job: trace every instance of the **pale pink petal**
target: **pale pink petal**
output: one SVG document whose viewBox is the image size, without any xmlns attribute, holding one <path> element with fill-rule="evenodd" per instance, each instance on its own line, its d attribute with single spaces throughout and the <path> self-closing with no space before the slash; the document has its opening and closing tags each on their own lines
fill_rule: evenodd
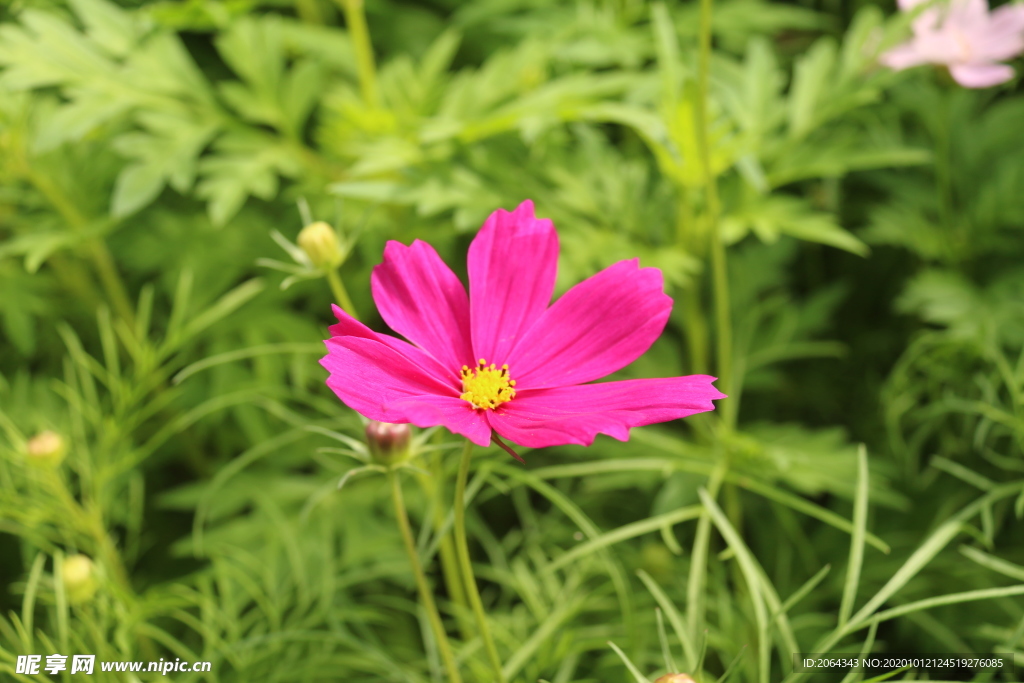
<svg viewBox="0 0 1024 683">
<path fill-rule="evenodd" d="M 1024 4 L 1019 4 L 1016 3 L 1004 5 L 992 11 L 990 15 L 989 20 L 992 29 L 1011 34 L 1024 32 Z"/>
<path fill-rule="evenodd" d="M 974 26 L 983 25 L 988 19 L 988 5 L 987 0 L 951 0 L 947 16 L 947 22 L 964 30 Z"/>
<path fill-rule="evenodd" d="M 410 247 L 391 240 L 385 248 L 383 263 L 374 268 L 371 279 L 372 293 L 381 316 L 390 327 L 426 351 L 446 367 L 456 370 L 465 364 L 473 364 L 473 355 L 470 341 L 468 296 L 461 282 L 430 245 L 416 239 Z"/>
<path fill-rule="evenodd" d="M 373 339 L 355 336 L 335 336 L 325 342 L 329 353 L 319 361 L 331 373 L 326 383 L 347 406 L 371 419 L 388 422 L 405 422 L 401 415 L 389 411 L 389 406 L 397 401 L 413 397 L 437 395 L 458 398 L 457 390 L 421 368 L 407 357 L 387 345 Z"/>
<path fill-rule="evenodd" d="M 1014 70 L 1009 66 L 1002 64 L 967 64 L 965 65 L 954 65 L 950 67 L 950 72 L 954 79 L 961 85 L 968 88 L 987 88 L 1005 82 L 1013 78 Z"/>
<path fill-rule="evenodd" d="M 1024 51 L 1024 5 L 1005 5 L 993 11 L 984 27 L 973 32 L 970 37 L 973 57 L 972 62 L 994 62 L 1012 59 Z"/>
<path fill-rule="evenodd" d="M 923 60 L 929 63 L 946 65 L 964 61 L 969 57 L 969 46 L 963 36 L 958 34 L 954 27 L 944 26 L 941 30 L 928 32 L 917 36 L 914 41 L 914 48 Z"/>
<path fill-rule="evenodd" d="M 713 400 L 726 397 L 711 385 L 715 378 L 703 374 L 683 377 L 629 380 L 545 389 L 520 391 L 514 399 L 488 414 L 491 426 L 502 436 L 522 446 L 534 448 L 568 444 L 590 445 L 599 432 L 622 441 L 628 440 L 630 428 L 673 420 L 714 409 Z"/>
<path fill-rule="evenodd" d="M 409 422 L 419 427 L 424 428 L 440 425 L 454 433 L 464 436 L 479 446 L 488 446 L 491 440 L 491 427 L 483 410 L 475 410 L 470 403 L 460 398 L 447 396 L 418 396 L 389 403 L 387 413 L 392 416 L 389 421 L 394 422 L 397 417 L 402 422 Z"/>
<path fill-rule="evenodd" d="M 898 71 L 928 62 L 916 49 L 913 42 L 909 42 L 898 46 L 880 55 L 879 60 L 880 63 L 890 68 Z"/>
<path fill-rule="evenodd" d="M 332 309 L 339 322 L 335 325 L 329 326 L 328 330 L 332 336 L 352 336 L 375 340 L 388 346 L 408 358 L 412 362 L 436 377 L 461 390 L 461 380 L 459 374 L 453 370 L 444 366 L 422 349 L 390 335 L 376 333 L 358 321 L 354 319 L 338 306 L 332 304 Z"/>
<path fill-rule="evenodd" d="M 509 356 L 510 376 L 516 380 L 518 390 L 553 387 L 584 383 L 603 377 L 624 367 L 642 355 L 660 335 L 671 312 L 672 300 L 663 291 L 662 273 L 656 268 L 639 268 L 638 259 L 618 262 L 572 288 L 549 308 L 521 338 Z"/>
<path fill-rule="evenodd" d="M 528 200 L 523 202 L 512 213 L 499 209 L 491 214 L 470 246 L 468 254 L 472 337 L 474 356 L 499 364 L 504 363 L 521 334 L 532 326 L 549 305 L 554 288 L 558 255 L 558 239 L 551 219 L 535 219 L 533 202 Z"/>
</svg>

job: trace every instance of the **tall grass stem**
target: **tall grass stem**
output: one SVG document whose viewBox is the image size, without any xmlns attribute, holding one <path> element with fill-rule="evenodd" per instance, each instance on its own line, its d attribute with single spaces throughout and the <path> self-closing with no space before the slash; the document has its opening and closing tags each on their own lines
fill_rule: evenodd
<svg viewBox="0 0 1024 683">
<path fill-rule="evenodd" d="M 375 108 L 379 105 L 379 101 L 375 62 L 370 36 L 365 16 L 364 5 L 364 0 L 337 0 L 342 8 L 355 55 L 360 89 L 363 98 L 367 106 Z"/>
<path fill-rule="evenodd" d="M 396 517 L 406 550 L 414 575 L 421 601 L 426 612 L 438 646 L 450 683 L 461 683 L 461 677 L 443 623 L 439 614 L 416 549 L 416 544 L 408 518 L 398 474 L 392 469 L 388 469 L 388 475 Z"/>
<path fill-rule="evenodd" d="M 716 179 L 711 158 L 710 105 L 710 70 L 712 34 L 713 0 L 700 0 L 700 13 L 697 87 L 698 95 L 696 114 L 698 133 L 698 147 L 705 187 L 707 231 L 710 243 L 716 325 L 718 388 L 728 395 L 734 394 L 732 359 L 732 333 L 726 252 L 722 239 L 719 222 L 720 207 Z M 722 420 L 727 430 L 731 430 L 735 425 L 736 416 L 735 399 L 722 403 Z"/>
<path fill-rule="evenodd" d="M 467 440 L 462 452 L 456 485 L 454 508 L 454 520 L 456 548 L 467 595 L 469 599 L 485 649 L 497 683 L 505 683 L 505 678 L 501 661 L 491 635 L 471 564 L 465 525 L 465 493 L 473 447 L 473 443 Z"/>
<path fill-rule="evenodd" d="M 333 294 L 341 308 L 354 319 L 358 320 L 358 316 L 354 305 L 341 279 L 337 269 L 332 268 L 327 271 L 327 278 Z"/>
</svg>

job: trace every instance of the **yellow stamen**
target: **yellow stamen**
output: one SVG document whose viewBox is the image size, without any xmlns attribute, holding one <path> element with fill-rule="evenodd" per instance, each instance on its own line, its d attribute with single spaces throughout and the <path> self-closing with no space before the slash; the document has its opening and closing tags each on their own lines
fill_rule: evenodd
<svg viewBox="0 0 1024 683">
<path fill-rule="evenodd" d="M 515 380 L 510 379 L 507 364 L 502 365 L 500 369 L 493 363 L 488 365 L 485 359 L 480 358 L 476 367 L 463 366 L 461 372 L 462 381 L 464 392 L 460 395 L 461 399 L 468 401 L 477 409 L 493 409 L 513 399 L 516 395 Z"/>
</svg>

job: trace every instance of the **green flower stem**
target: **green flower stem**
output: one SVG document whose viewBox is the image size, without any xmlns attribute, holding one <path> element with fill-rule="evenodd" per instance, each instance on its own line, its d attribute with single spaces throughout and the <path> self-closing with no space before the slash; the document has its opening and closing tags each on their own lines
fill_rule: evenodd
<svg viewBox="0 0 1024 683">
<path fill-rule="evenodd" d="M 375 63 L 371 41 L 365 17 L 364 0 L 338 0 L 343 11 L 356 58 L 358 75 L 361 93 L 366 104 L 371 107 L 379 106 Z"/>
<path fill-rule="evenodd" d="M 704 175 L 708 234 L 710 245 L 716 326 L 718 387 L 724 394 L 733 394 L 732 335 L 726 254 L 720 231 L 719 217 L 720 209 L 716 180 L 711 160 L 709 89 L 712 31 L 713 0 L 700 0 L 700 13 L 698 75 L 698 105 L 696 109 L 699 154 Z M 722 406 L 722 420 L 727 431 L 735 426 L 736 415 L 735 401 L 726 401 Z"/>
<path fill-rule="evenodd" d="M 131 330 L 135 330 L 135 317 L 133 308 L 125 286 L 112 256 L 103 240 L 97 238 L 89 243 L 88 247 L 90 255 L 96 268 L 103 287 L 117 312 Z"/>
<path fill-rule="evenodd" d="M 504 683 L 505 679 L 502 669 L 502 664 L 491 635 L 471 564 L 465 526 L 465 494 L 473 445 L 468 439 L 462 452 L 456 486 L 454 508 L 454 523 L 456 548 L 467 595 L 470 601 L 487 654 L 495 675 L 495 682 Z"/>
<path fill-rule="evenodd" d="M 700 297 L 700 278 L 694 276 L 682 290 L 682 306 L 674 309 L 681 319 L 681 328 L 685 336 L 689 360 L 689 374 L 708 374 L 708 332 Z M 682 248 L 691 253 L 699 253 L 697 232 L 694 228 L 694 222 L 687 187 L 680 185 L 677 207 L 677 242 Z"/>
<path fill-rule="evenodd" d="M 358 316 L 354 305 L 339 275 L 337 269 L 332 268 L 327 271 L 327 278 L 333 294 L 342 309 L 353 318 L 358 320 Z"/>
<path fill-rule="evenodd" d="M 135 330 L 135 318 L 134 309 L 114 260 L 102 238 L 96 237 L 85 242 L 87 251 L 107 296 L 117 315 L 123 319 L 130 329 Z M 83 232 L 88 226 L 88 220 L 50 178 L 32 169 L 26 158 L 21 158 L 21 167 L 28 180 L 50 203 L 73 230 Z"/>
<path fill-rule="evenodd" d="M 316 25 L 320 25 L 324 23 L 323 18 L 316 0 L 295 0 L 296 11 L 299 17 L 303 22 Z"/>
<path fill-rule="evenodd" d="M 473 630 L 468 617 L 469 607 L 465 594 L 464 584 L 459 567 L 455 547 L 450 533 L 444 533 L 439 543 L 438 552 L 446 588 L 450 600 L 458 608 L 455 613 L 457 626 L 464 640 L 470 640 L 473 636 Z M 420 481 L 425 493 L 437 502 L 434 506 L 434 522 L 436 533 L 442 533 L 445 529 L 446 512 L 444 506 L 439 503 L 443 500 L 444 490 L 443 453 L 438 453 L 432 464 L 433 477 L 421 476 Z"/>
<path fill-rule="evenodd" d="M 413 572 L 422 604 L 427 613 L 450 683 L 461 683 L 461 679 L 454 656 L 417 552 L 416 545 L 406 510 L 398 475 L 393 469 L 389 469 L 388 474 L 396 517 Z"/>
<path fill-rule="evenodd" d="M 690 569 L 687 586 L 687 628 L 690 634 L 691 642 L 699 644 L 704 626 L 706 605 L 705 598 L 705 590 L 712 521 L 706 509 L 698 520 L 691 557 Z M 708 486 L 708 494 L 713 499 L 717 498 L 718 493 L 728 469 L 727 458 L 723 452 L 709 479 Z M 695 666 L 697 662 L 691 662 L 690 666 Z"/>
</svg>

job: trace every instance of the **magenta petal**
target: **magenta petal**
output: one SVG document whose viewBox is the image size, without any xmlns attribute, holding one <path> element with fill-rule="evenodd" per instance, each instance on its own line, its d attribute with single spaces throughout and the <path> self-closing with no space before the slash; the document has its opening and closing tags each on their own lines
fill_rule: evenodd
<svg viewBox="0 0 1024 683">
<path fill-rule="evenodd" d="M 499 208 L 489 216 L 469 248 L 468 263 L 473 348 L 475 356 L 501 365 L 505 361 L 521 334 L 530 328 L 546 309 L 552 297 L 557 270 L 558 238 L 551 220 L 535 218 L 533 201 L 525 200 L 512 213 Z"/>
<path fill-rule="evenodd" d="M 416 363 L 389 346 L 373 339 L 355 336 L 335 336 L 325 342 L 329 353 L 319 361 L 331 373 L 326 383 L 346 405 L 370 419 L 388 422 L 407 422 L 403 415 L 390 410 L 391 404 L 410 397 L 429 396 L 447 396 L 457 399 L 458 391 L 419 367 Z"/>
<path fill-rule="evenodd" d="M 491 425 L 501 436 L 526 447 L 535 448 L 568 444 L 590 445 L 599 432 L 622 441 L 628 440 L 629 428 L 673 420 L 714 409 L 713 400 L 726 397 L 711 385 L 715 378 L 703 374 L 681 377 L 631 380 L 523 391 L 518 393 L 515 399 L 487 415 Z"/>
<path fill-rule="evenodd" d="M 1003 64 L 964 64 L 950 66 L 950 72 L 953 78 L 961 85 L 968 88 L 987 88 L 1007 81 L 1013 78 L 1014 74 L 1013 68 Z"/>
<path fill-rule="evenodd" d="M 410 247 L 391 240 L 385 248 L 383 263 L 374 268 L 371 279 L 373 297 L 384 320 L 393 329 L 426 351 L 442 364 L 453 371 L 474 360 L 470 342 L 468 297 L 462 284 L 430 245 L 416 239 Z"/>
<path fill-rule="evenodd" d="M 461 380 L 458 373 L 451 369 L 444 366 L 429 354 L 418 347 L 390 335 L 378 334 L 350 316 L 336 305 L 332 305 L 332 309 L 339 322 L 327 328 L 332 336 L 350 336 L 370 339 L 383 343 L 404 356 L 424 370 L 454 387 L 461 387 Z"/>
<path fill-rule="evenodd" d="M 662 273 L 656 268 L 639 268 L 637 259 L 617 263 L 572 288 L 549 308 L 521 338 L 508 358 L 510 372 L 520 390 L 580 384 L 603 377 L 624 367 L 642 355 L 660 335 L 671 311 L 672 299 L 663 293 Z"/>
<path fill-rule="evenodd" d="M 463 436 L 480 446 L 487 446 L 491 439 L 491 428 L 482 410 L 475 410 L 466 400 L 448 396 L 418 396 L 397 401 L 388 405 L 388 413 L 393 416 L 402 416 L 402 422 L 409 422 L 419 427 L 425 428 L 440 425 L 452 432 Z"/>
</svg>

